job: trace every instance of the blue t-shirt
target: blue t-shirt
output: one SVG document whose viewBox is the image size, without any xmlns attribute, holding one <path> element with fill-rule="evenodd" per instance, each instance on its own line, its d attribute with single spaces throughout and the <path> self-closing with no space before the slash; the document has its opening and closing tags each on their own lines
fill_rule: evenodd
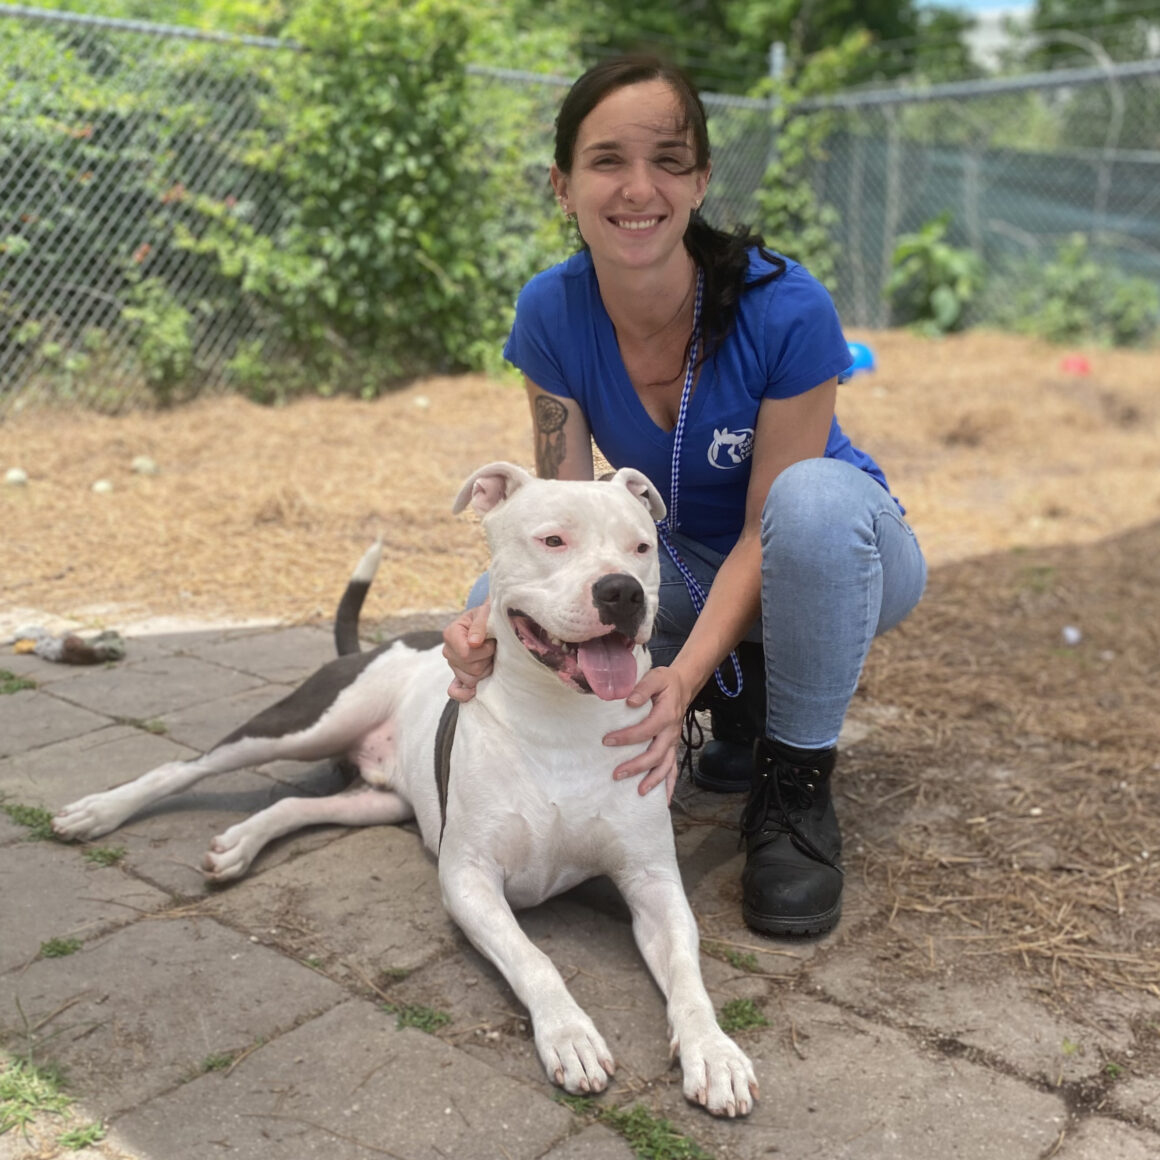
<svg viewBox="0 0 1160 1160">
<path fill-rule="evenodd" d="M 679 472 L 679 530 L 723 554 L 733 547 L 742 529 L 757 413 L 762 399 L 794 397 L 844 372 L 853 361 L 829 293 L 804 267 L 786 258 L 787 269 L 778 279 L 742 292 L 732 332 L 702 368 L 687 412 Z M 613 467 L 631 466 L 645 473 L 670 504 L 674 432 L 661 430 L 641 404 L 622 361 L 613 324 L 604 308 L 589 251 L 585 250 L 532 278 L 519 295 L 514 323 L 503 356 L 544 391 L 576 401 L 585 414 L 597 446 Z M 887 487 L 884 475 L 872 459 L 851 444 L 834 418 L 824 455 L 851 462 Z M 750 259 L 750 278 L 769 273 L 770 265 L 754 249 Z"/>
</svg>

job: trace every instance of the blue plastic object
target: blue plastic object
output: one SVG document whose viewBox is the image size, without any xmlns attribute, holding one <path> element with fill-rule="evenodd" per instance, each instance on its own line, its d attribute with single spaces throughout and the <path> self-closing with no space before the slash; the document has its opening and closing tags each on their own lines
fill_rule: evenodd
<svg viewBox="0 0 1160 1160">
<path fill-rule="evenodd" d="M 848 347 L 854 361 L 847 372 L 852 375 L 863 372 L 871 372 L 876 370 L 876 360 L 872 349 L 863 343 L 855 342 L 849 342 Z"/>
</svg>

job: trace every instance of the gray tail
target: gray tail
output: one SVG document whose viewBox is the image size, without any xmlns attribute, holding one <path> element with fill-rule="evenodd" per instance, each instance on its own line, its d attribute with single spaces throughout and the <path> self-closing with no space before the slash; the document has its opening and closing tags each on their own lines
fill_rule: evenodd
<svg viewBox="0 0 1160 1160">
<path fill-rule="evenodd" d="M 361 652 L 359 636 L 359 616 L 366 596 L 378 568 L 381 557 L 382 543 L 381 536 L 367 551 L 352 574 L 338 606 L 334 630 L 336 649 L 339 656 Z"/>
</svg>

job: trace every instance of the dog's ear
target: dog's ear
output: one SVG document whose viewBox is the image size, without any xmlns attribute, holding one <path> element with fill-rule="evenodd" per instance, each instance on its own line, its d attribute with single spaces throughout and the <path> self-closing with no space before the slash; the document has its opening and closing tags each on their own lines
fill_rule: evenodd
<svg viewBox="0 0 1160 1160">
<path fill-rule="evenodd" d="M 519 466 L 499 460 L 475 471 L 463 484 L 452 506 L 452 512 L 457 515 L 469 504 L 481 516 L 509 498 L 522 485 L 535 479 L 531 474 Z"/>
<path fill-rule="evenodd" d="M 611 482 L 626 487 L 629 492 L 640 501 L 655 521 L 661 521 L 666 516 L 666 506 L 650 480 L 641 472 L 632 468 L 621 468 L 610 477 Z"/>
</svg>

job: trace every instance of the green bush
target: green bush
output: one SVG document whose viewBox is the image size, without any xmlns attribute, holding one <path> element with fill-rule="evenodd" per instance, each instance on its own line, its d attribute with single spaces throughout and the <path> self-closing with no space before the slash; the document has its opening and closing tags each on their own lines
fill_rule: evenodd
<svg viewBox="0 0 1160 1160">
<path fill-rule="evenodd" d="M 323 390 L 347 389 L 370 396 L 395 381 L 420 373 L 485 366 L 499 354 L 517 289 L 544 260 L 535 220 L 514 223 L 497 209 L 525 179 L 516 141 L 490 138 L 495 112 L 465 74 L 472 9 L 461 0 L 423 0 L 387 7 L 370 0 L 308 0 L 295 13 L 285 32 L 310 50 L 295 55 L 277 75 L 265 111 L 265 129 L 254 138 L 245 160 L 273 182 L 283 215 L 272 234 L 238 202 L 202 196 L 194 203 L 209 227 L 199 239 L 190 228 L 179 233 L 182 246 L 215 256 L 222 274 L 236 279 L 243 293 L 260 302 Z M 253 350 L 235 361 L 234 372 L 255 379 Z M 543 195 L 536 214 L 546 218 L 549 200 Z"/>
<path fill-rule="evenodd" d="M 950 224 L 950 213 L 945 213 L 925 223 L 918 231 L 899 237 L 892 255 L 892 271 L 883 291 L 890 301 L 895 321 L 912 326 L 924 333 L 941 334 L 958 329 L 963 325 L 965 310 L 982 288 L 984 268 L 981 258 L 970 250 L 954 247 L 945 240 Z"/>
<path fill-rule="evenodd" d="M 994 296 L 1005 305 L 996 310 L 992 320 L 1005 328 L 1060 343 L 1081 341 L 1110 346 L 1143 346 L 1155 338 L 1160 322 L 1160 289 L 1149 279 L 1129 276 L 1094 259 L 1085 236 L 1077 233 L 1061 244 L 1051 262 L 1032 259 L 1013 265 L 1005 274 L 1006 293 Z"/>
<path fill-rule="evenodd" d="M 0 254 L 10 287 L 61 287 L 59 294 L 0 297 L 0 350 L 6 342 L 15 375 L 34 367 L 60 397 L 130 397 L 145 390 L 164 403 L 188 398 L 222 371 L 235 388 L 272 403 L 298 390 L 375 392 L 412 375 L 462 369 L 497 370 L 519 287 L 538 269 L 563 255 L 563 237 L 546 182 L 548 160 L 528 126 L 549 126 L 560 92 L 552 86 L 509 86 L 468 75 L 467 62 L 478 52 L 492 60 L 499 44 L 523 67 L 573 72 L 564 29 L 513 40 L 504 6 L 463 0 L 302 0 L 278 31 L 302 49 L 264 50 L 155 38 L 110 30 L 0 21 L 0 51 L 11 46 L 22 67 L 0 73 L 0 199 L 16 181 L 23 213 L 0 232 Z"/>
</svg>

